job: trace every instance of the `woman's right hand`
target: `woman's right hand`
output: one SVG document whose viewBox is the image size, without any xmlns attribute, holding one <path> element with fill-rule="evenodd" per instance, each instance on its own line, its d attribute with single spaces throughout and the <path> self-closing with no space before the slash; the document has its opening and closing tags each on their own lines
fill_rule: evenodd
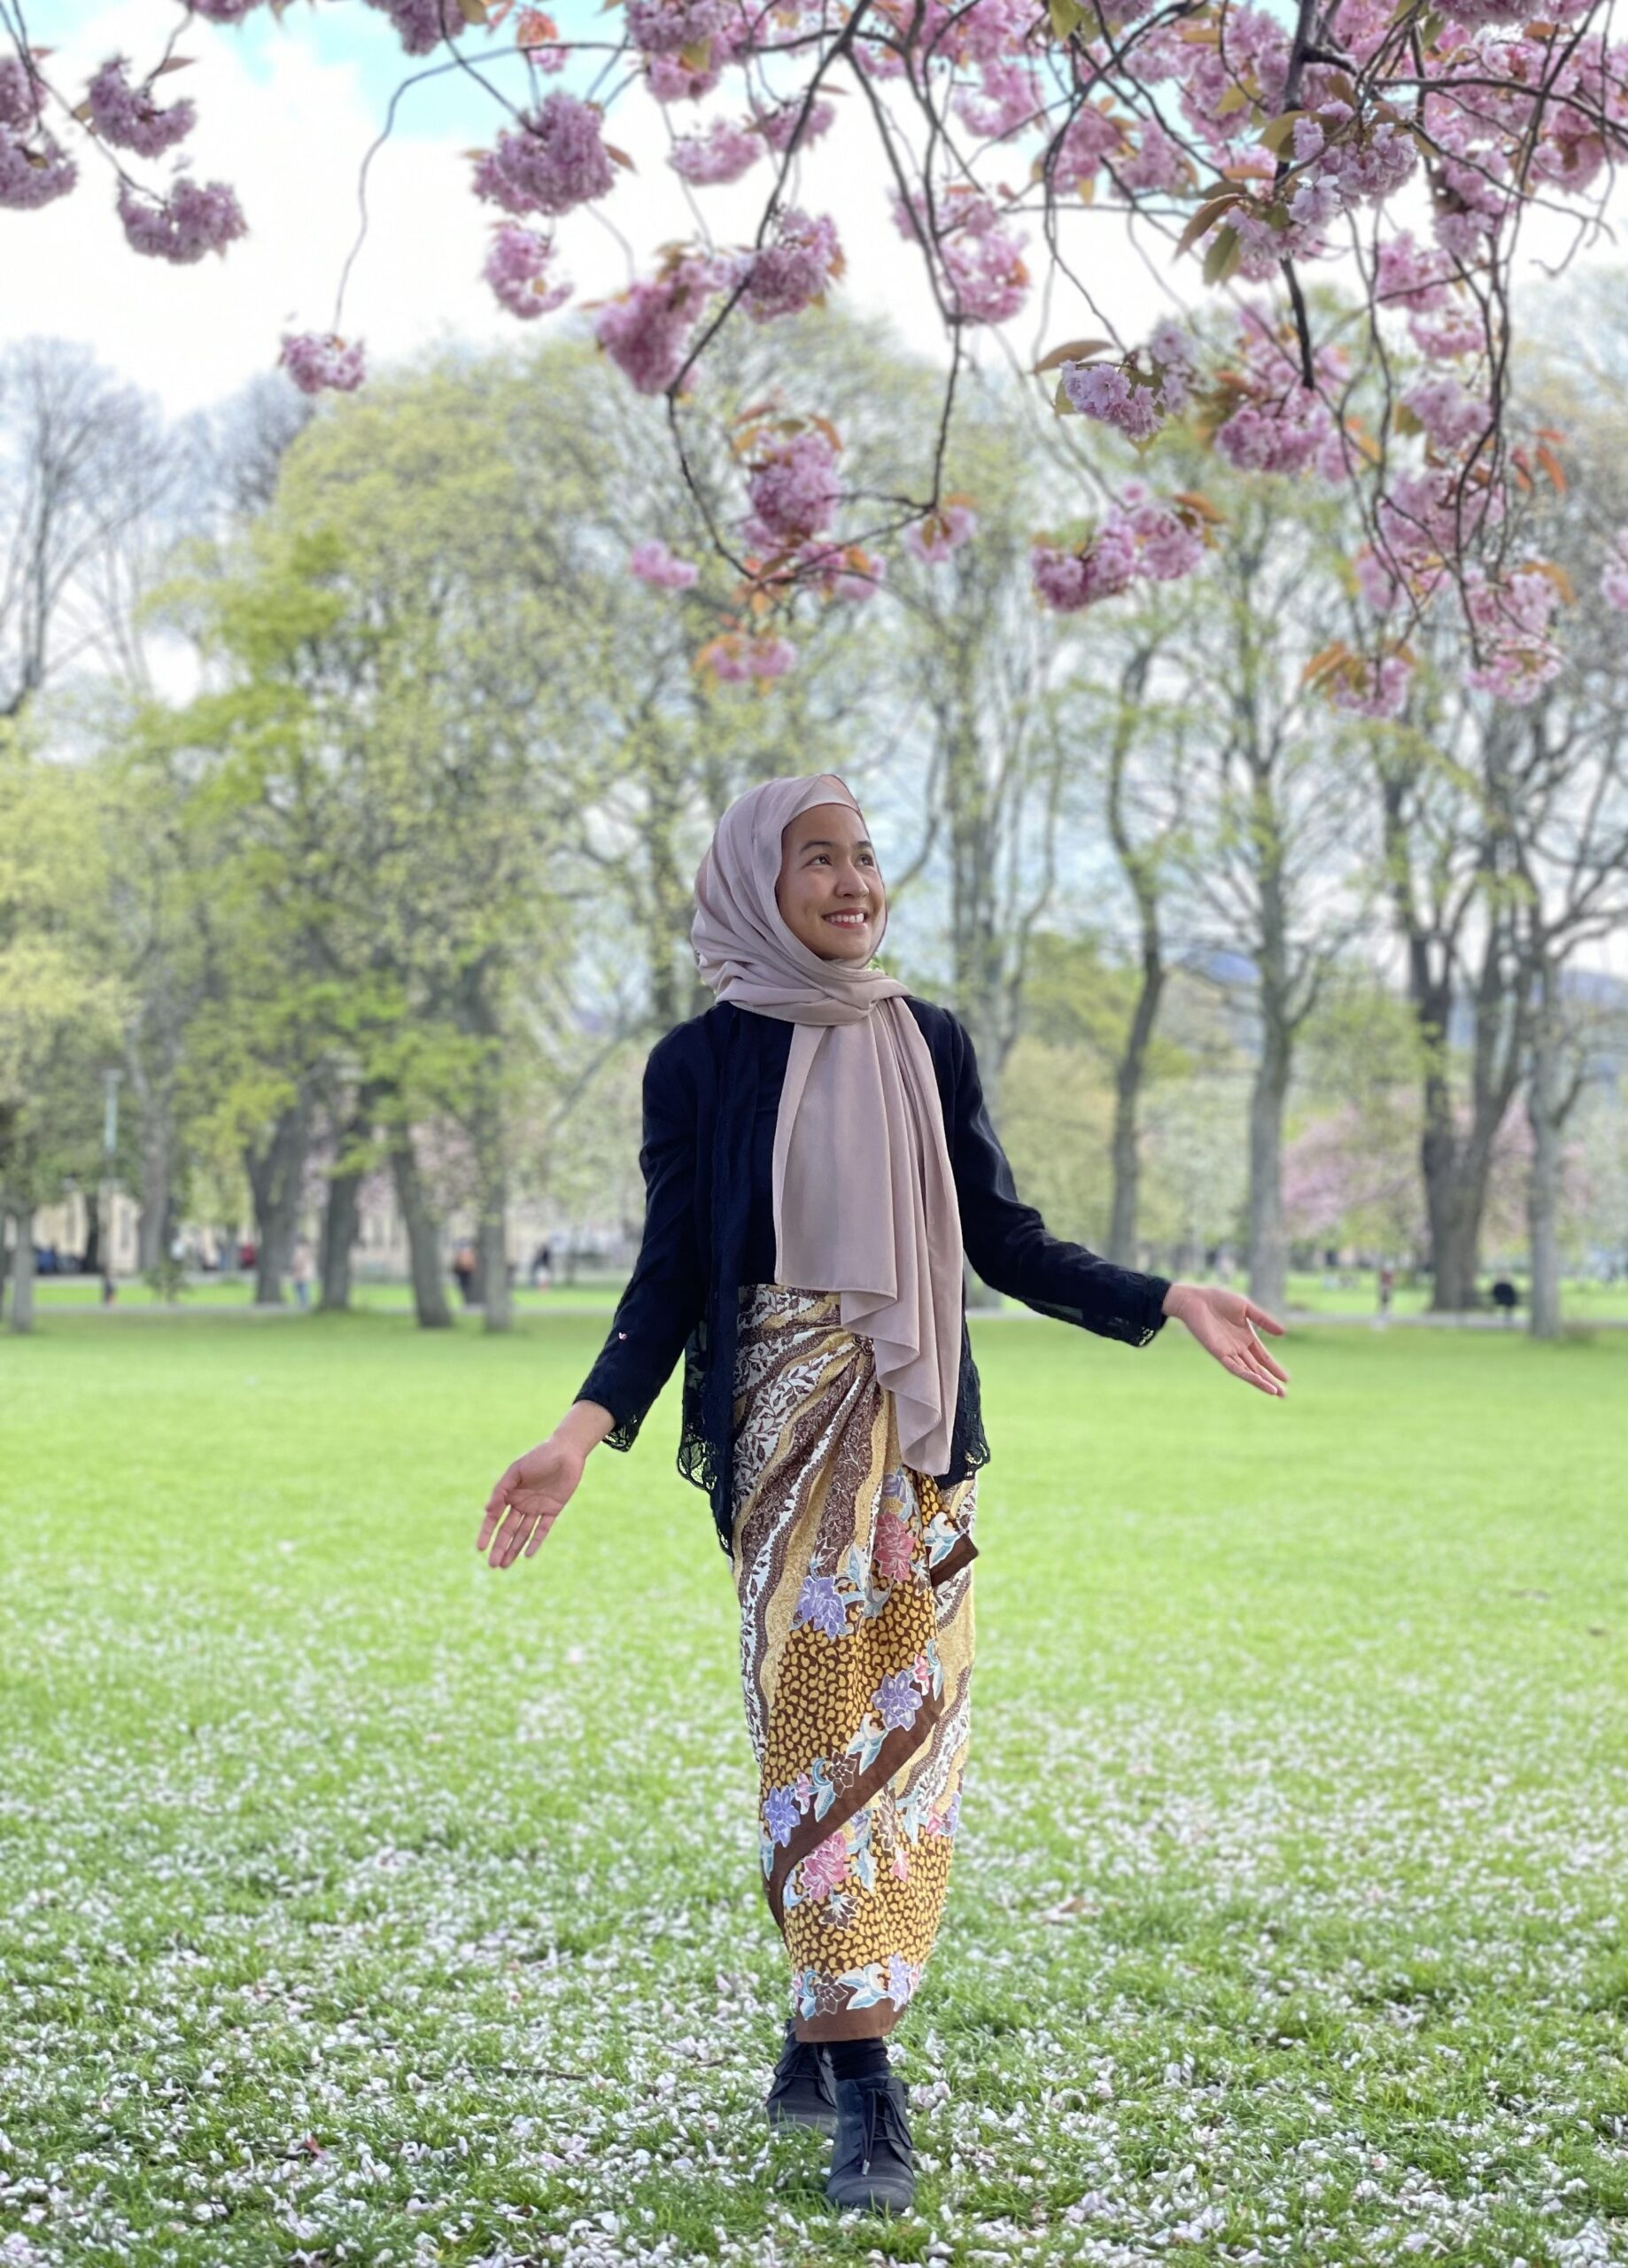
<svg viewBox="0 0 1628 2268">
<path fill-rule="evenodd" d="M 492 1489 L 482 1519 L 477 1549 L 485 1553 L 490 1542 L 489 1565 L 508 1567 L 522 1552 L 532 1557 L 579 1483 L 589 1450 L 611 1429 L 611 1414 L 593 1402 L 578 1402 L 551 1436 L 510 1464 Z"/>
</svg>

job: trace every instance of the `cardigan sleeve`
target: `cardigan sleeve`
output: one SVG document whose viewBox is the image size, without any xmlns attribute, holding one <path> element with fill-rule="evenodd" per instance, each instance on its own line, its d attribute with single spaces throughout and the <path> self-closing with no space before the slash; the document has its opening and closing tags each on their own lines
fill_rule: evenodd
<svg viewBox="0 0 1628 2268">
<path fill-rule="evenodd" d="M 705 1308 L 705 1288 L 695 1222 L 697 1102 L 694 1074 L 684 1063 L 673 1033 L 653 1047 L 644 1069 L 640 1165 L 646 1189 L 646 1210 L 640 1252 L 599 1357 L 578 1392 L 577 1400 L 592 1400 L 609 1410 L 616 1423 L 606 1440 L 612 1448 L 630 1449 L 646 1416 L 666 1382 Z"/>
<path fill-rule="evenodd" d="M 971 1038 L 958 1019 L 952 1019 L 953 1104 L 950 1148 L 966 1255 L 982 1280 L 1044 1315 L 1133 1345 L 1149 1344 L 1166 1321 L 1161 1306 L 1171 1280 L 1118 1265 L 1081 1246 L 1051 1236 L 1036 1209 L 1019 1200 L 1010 1165 L 988 1113 Z"/>
</svg>

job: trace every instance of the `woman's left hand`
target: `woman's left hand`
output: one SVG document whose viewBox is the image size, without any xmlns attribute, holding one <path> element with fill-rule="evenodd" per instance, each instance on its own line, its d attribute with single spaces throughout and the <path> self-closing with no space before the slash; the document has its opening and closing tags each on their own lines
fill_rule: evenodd
<svg viewBox="0 0 1628 2268">
<path fill-rule="evenodd" d="M 1166 1294 L 1162 1311 L 1182 1321 L 1200 1344 L 1235 1376 L 1276 1397 L 1284 1397 L 1288 1375 L 1261 1343 L 1256 1327 L 1281 1337 L 1286 1326 L 1241 1293 L 1219 1285 L 1176 1282 Z"/>
</svg>

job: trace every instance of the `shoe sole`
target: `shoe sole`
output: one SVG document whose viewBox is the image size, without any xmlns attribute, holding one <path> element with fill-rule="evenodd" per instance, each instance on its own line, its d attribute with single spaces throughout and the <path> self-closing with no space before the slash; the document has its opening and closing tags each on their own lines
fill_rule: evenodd
<svg viewBox="0 0 1628 2268">
<path fill-rule="evenodd" d="M 887 2189 L 864 2187 L 856 2195 L 838 2195 L 828 2187 L 826 2193 L 829 2202 L 839 2210 L 855 2210 L 882 2213 L 900 2213 L 911 2210 L 914 2202 L 914 2187 L 907 2192 L 891 2188 Z"/>
</svg>

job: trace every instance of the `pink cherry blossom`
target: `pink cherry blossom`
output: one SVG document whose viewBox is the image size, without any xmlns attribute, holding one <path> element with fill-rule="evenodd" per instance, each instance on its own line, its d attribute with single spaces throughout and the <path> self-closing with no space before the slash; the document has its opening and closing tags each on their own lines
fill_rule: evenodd
<svg viewBox="0 0 1628 2268">
<path fill-rule="evenodd" d="M 455 0 L 367 0 L 367 4 L 386 15 L 393 24 L 404 50 L 410 55 L 423 55 L 466 33 L 469 27 Z"/>
<path fill-rule="evenodd" d="M 1485 400 L 1470 394 L 1456 377 L 1446 375 L 1414 384 L 1403 394 L 1402 400 L 1438 449 L 1454 453 L 1473 439 L 1490 434 L 1492 410 Z"/>
<path fill-rule="evenodd" d="M 1031 68 L 1012 59 L 992 60 L 983 66 L 979 89 L 963 86 L 955 97 L 955 114 L 971 133 L 991 141 L 1006 140 L 1044 116 L 1045 97 L 1038 78 Z"/>
<path fill-rule="evenodd" d="M 567 280 L 547 281 L 547 272 L 554 250 L 552 238 L 509 221 L 499 225 L 482 272 L 502 307 L 525 321 L 553 312 L 570 297 L 572 286 Z"/>
<path fill-rule="evenodd" d="M 1175 140 L 1157 120 L 1150 119 L 1142 123 L 1136 147 L 1113 166 L 1116 177 L 1125 188 L 1172 192 L 1185 187 L 1192 177 L 1192 165 Z"/>
<path fill-rule="evenodd" d="M 815 219 L 792 207 L 778 214 L 776 239 L 751 254 L 743 300 L 749 315 L 759 322 L 795 315 L 822 299 L 830 283 L 841 274 L 843 263 L 834 224 L 827 216 Z"/>
<path fill-rule="evenodd" d="M 0 206 L 14 210 L 37 210 L 71 190 L 79 176 L 76 165 L 42 123 L 43 86 L 19 55 L 0 56 Z"/>
<path fill-rule="evenodd" d="M 1000 323 L 1020 311 L 1027 297 L 1030 281 L 1022 256 L 1022 240 L 1001 221 L 992 201 L 974 191 L 962 188 L 950 190 L 937 199 L 930 216 L 922 199 L 907 203 L 895 188 L 889 193 L 895 225 L 906 238 L 934 246 L 942 265 L 944 298 L 952 318 L 963 323 Z"/>
<path fill-rule="evenodd" d="M 638 391 L 647 393 L 661 392 L 675 382 L 683 369 L 694 325 L 720 280 L 717 264 L 708 257 L 686 253 L 675 259 L 655 280 L 638 282 L 599 315 L 596 325 L 597 341 Z"/>
<path fill-rule="evenodd" d="M 1061 366 L 1061 387 L 1076 411 L 1108 423 L 1134 441 L 1146 439 L 1155 433 L 1162 423 L 1158 387 L 1147 383 L 1137 383 L 1124 367 L 1113 364 L 1067 361 Z"/>
<path fill-rule="evenodd" d="M 175 181 L 167 199 L 149 200 L 126 183 L 120 187 L 116 206 L 128 242 L 136 251 L 178 264 L 191 264 L 246 233 L 246 224 L 231 188 L 219 182 L 200 185 L 183 175 Z"/>
<path fill-rule="evenodd" d="M 1052 175 L 1059 190 L 1081 191 L 1094 182 L 1105 161 L 1116 157 L 1124 148 L 1125 129 L 1122 122 L 1094 105 L 1087 105 L 1077 112 L 1059 137 Z"/>
<path fill-rule="evenodd" d="M 1331 706 L 1343 712 L 1371 720 L 1392 719 L 1402 712 L 1416 666 L 1413 655 L 1399 649 L 1373 657 L 1352 654 L 1342 666 L 1330 673 L 1326 687 Z"/>
<path fill-rule="evenodd" d="M 278 361 L 301 392 L 313 395 L 323 390 L 351 392 L 359 388 L 365 376 L 365 356 L 361 342 L 346 343 L 336 335 L 284 333 Z"/>
<path fill-rule="evenodd" d="M 1151 580 L 1164 582 L 1179 579 L 1194 571 L 1202 561 L 1205 546 L 1201 532 L 1168 506 L 1151 499 L 1131 509 L 1128 521 L 1136 546 L 1137 570 Z"/>
<path fill-rule="evenodd" d="M 715 120 L 704 131 L 679 138 L 668 154 L 669 166 L 694 186 L 733 183 L 741 177 L 764 154 L 764 143 L 762 135 L 728 120 Z"/>
<path fill-rule="evenodd" d="M 968 505 L 949 502 L 922 520 L 913 522 L 904 530 L 902 539 L 904 550 L 926 566 L 944 563 L 955 550 L 972 538 L 977 525 L 975 513 Z"/>
<path fill-rule="evenodd" d="M 699 100 L 716 88 L 722 75 L 722 60 L 714 60 L 703 68 L 693 68 L 676 55 L 652 53 L 648 58 L 646 75 L 651 96 L 659 103 L 667 104 L 681 100 Z"/>
<path fill-rule="evenodd" d="M 473 181 L 476 193 L 521 218 L 536 212 L 553 216 L 606 195 L 614 184 L 614 171 L 601 136 L 601 117 L 596 109 L 562 89 L 548 94 L 533 111 L 522 114 L 518 128 L 501 131 L 494 149 L 480 155 Z"/>
<path fill-rule="evenodd" d="M 656 588 L 678 589 L 692 586 L 699 578 L 699 567 L 694 563 L 674 555 L 662 539 L 654 537 L 642 539 L 633 548 L 628 559 L 628 572 Z"/>
<path fill-rule="evenodd" d="M 647 55 L 674 55 L 686 49 L 696 48 L 718 37 L 740 13 L 729 0 L 627 0 L 626 17 L 627 35 L 631 43 Z"/>
<path fill-rule="evenodd" d="M 1284 389 L 1282 392 L 1243 402 L 1216 431 L 1215 447 L 1240 470 L 1294 475 L 1306 470 L 1318 456 L 1332 429 L 1332 416 L 1320 394 L 1298 385 Z"/>
<path fill-rule="evenodd" d="M 809 105 L 795 99 L 763 113 L 757 120 L 757 130 L 770 148 L 782 156 L 790 146 L 795 132 L 799 152 L 826 133 L 835 119 L 835 105 L 823 97 Z"/>
<path fill-rule="evenodd" d="M 753 517 L 748 538 L 771 548 L 803 541 L 826 527 L 840 495 L 835 476 L 835 454 L 826 436 L 811 426 L 766 448 L 756 459 L 747 484 Z"/>
<path fill-rule="evenodd" d="M 31 131 L 38 123 L 43 111 L 44 88 L 19 54 L 0 54 L 0 125 Z"/>
<path fill-rule="evenodd" d="M 795 666 L 797 649 L 787 638 L 771 634 L 751 637 L 731 632 L 710 642 L 697 659 L 723 681 L 771 680 L 787 674 Z"/>
<path fill-rule="evenodd" d="M 1446 285 L 1452 276 L 1451 265 L 1438 251 L 1424 251 L 1418 247 L 1410 233 L 1402 233 L 1378 245 L 1375 264 L 1375 293 L 1383 304 L 1399 306 L 1417 314 L 1438 309 L 1446 301 Z"/>
<path fill-rule="evenodd" d="M 92 126 L 104 140 L 148 158 L 162 154 L 190 133 L 197 121 L 196 105 L 184 98 L 165 108 L 153 104 L 149 88 L 136 89 L 130 84 L 125 58 L 115 57 L 104 65 L 89 82 L 86 97 Z"/>
<path fill-rule="evenodd" d="M 1136 579 L 1168 583 L 1193 572 L 1206 548 L 1201 517 L 1188 501 L 1179 506 L 1157 497 L 1144 482 L 1127 481 L 1099 527 L 1073 545 L 1042 539 L 1031 550 L 1031 572 L 1037 596 L 1053 611 L 1074 612 L 1123 592 Z"/>
</svg>

